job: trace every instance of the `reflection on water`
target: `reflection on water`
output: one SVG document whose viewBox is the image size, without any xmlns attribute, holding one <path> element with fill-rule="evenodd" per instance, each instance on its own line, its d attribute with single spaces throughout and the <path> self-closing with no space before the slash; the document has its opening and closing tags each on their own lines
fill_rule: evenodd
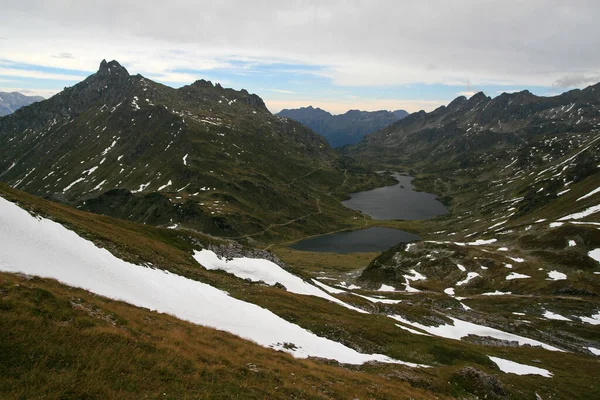
<svg viewBox="0 0 600 400">
<path fill-rule="evenodd" d="M 351 194 L 351 199 L 342 202 L 346 207 L 363 212 L 376 220 L 384 220 L 388 219 L 397 220 L 410 220 L 429 219 L 441 215 L 449 213 L 444 205 L 436 199 L 436 195 L 428 193 L 415 191 L 411 183 L 412 177 L 395 173 L 394 177 L 399 181 L 397 185 L 378 188 L 368 191 Z"/>
</svg>

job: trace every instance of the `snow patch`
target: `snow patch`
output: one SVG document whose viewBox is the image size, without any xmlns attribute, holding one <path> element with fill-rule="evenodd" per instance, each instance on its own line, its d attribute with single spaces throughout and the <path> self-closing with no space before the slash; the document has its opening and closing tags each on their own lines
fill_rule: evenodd
<svg viewBox="0 0 600 400">
<path fill-rule="evenodd" d="M 172 181 L 170 180 L 166 183 L 168 184 L 163 185 L 158 188 L 158 191 L 161 191 L 166 188 L 172 185 Z"/>
<path fill-rule="evenodd" d="M 473 279 L 479 276 L 480 276 L 480 274 L 476 272 L 469 272 L 464 280 L 462 280 L 456 283 L 457 286 L 462 286 L 466 284 Z"/>
<path fill-rule="evenodd" d="M 514 272 L 512 272 L 512 273 L 505 277 L 506 280 L 523 279 L 531 278 L 531 277 L 527 275 Z"/>
<path fill-rule="evenodd" d="M 552 351 L 563 351 L 557 348 L 538 341 L 496 329 L 461 320 L 453 317 L 447 317 L 452 320 L 452 324 L 446 324 L 438 326 L 428 326 L 415 322 L 411 322 L 399 315 L 388 315 L 392 318 L 405 324 L 424 331 L 433 335 L 446 338 L 458 340 L 469 335 L 473 335 L 483 337 L 487 336 L 502 340 L 516 341 L 521 345 L 541 346 L 545 349 Z"/>
<path fill-rule="evenodd" d="M 360 313 L 368 313 L 361 309 L 350 305 L 326 293 L 322 290 L 306 282 L 300 278 L 286 271 L 276 264 L 269 260 L 243 257 L 230 259 L 222 258 L 212 251 L 206 250 L 195 251 L 193 256 L 196 261 L 208 270 L 222 270 L 232 274 L 241 279 L 249 279 L 254 282 L 262 281 L 272 286 L 279 283 L 285 286 L 286 290 L 293 293 L 318 297 L 328 300 Z"/>
<path fill-rule="evenodd" d="M 511 292 L 502 292 L 497 290 L 493 292 L 490 292 L 482 293 L 483 296 L 497 296 L 506 295 L 510 295 L 513 293 Z"/>
<path fill-rule="evenodd" d="M 565 280 L 567 279 L 567 275 L 563 273 L 554 270 L 547 273 L 549 278 L 546 280 L 551 280 L 556 281 L 561 280 Z"/>
<path fill-rule="evenodd" d="M 488 356 L 489 359 L 495 363 L 502 372 L 515 374 L 520 375 L 538 375 L 550 378 L 553 374 L 549 371 L 545 369 L 531 366 L 500 358 L 496 357 Z"/>
<path fill-rule="evenodd" d="M 43 218 L 36 218 L 9 201 L 0 197 L 0 242 L 8 251 L 3 252 L 0 270 L 13 273 L 22 273 L 54 279 L 70 286 L 82 288 L 99 295 L 171 315 L 190 322 L 226 331 L 255 342 L 260 345 L 289 353 L 298 358 L 320 357 L 350 364 L 360 364 L 370 361 L 405 364 L 416 368 L 423 365 L 402 362 L 380 354 L 362 354 L 340 343 L 316 335 L 281 318 L 267 309 L 233 298 L 223 291 L 206 284 L 164 271 L 132 264 L 117 258 L 105 249 L 101 249 L 56 222 Z M 292 343 L 293 347 L 285 344 Z"/>
<path fill-rule="evenodd" d="M 66 187 L 63 189 L 63 193 L 65 193 L 67 191 L 76 184 L 80 182 L 85 180 L 84 176 L 74 181 Z"/>
<path fill-rule="evenodd" d="M 570 319 L 563 316 L 559 314 L 551 312 L 552 311 L 545 310 L 544 314 L 543 312 L 543 317 L 550 320 L 568 321 L 572 321 Z"/>
<path fill-rule="evenodd" d="M 595 314 L 590 317 L 578 317 L 582 322 L 593 325 L 600 325 L 600 310 L 599 312 Z"/>
<path fill-rule="evenodd" d="M 600 187 L 598 187 L 587 194 L 578 198 L 576 201 L 579 201 L 585 199 L 594 195 L 595 194 L 600 192 Z"/>
<path fill-rule="evenodd" d="M 385 292 L 394 292 L 397 290 L 393 287 L 388 285 L 382 284 L 378 291 Z"/>
<path fill-rule="evenodd" d="M 600 248 L 592 250 L 589 253 L 588 251 L 588 256 L 600 263 Z"/>
<path fill-rule="evenodd" d="M 593 214 L 600 212 L 600 205 L 596 205 L 588 208 L 585 210 L 578 213 L 576 213 L 570 214 L 561 218 L 559 218 L 559 221 L 562 221 L 574 219 L 578 220 Z"/>
<path fill-rule="evenodd" d="M 479 239 L 473 242 L 468 242 L 467 245 L 477 246 L 480 245 L 486 245 L 494 243 L 498 240 L 494 238 L 493 239 L 483 240 L 484 239 Z"/>
</svg>

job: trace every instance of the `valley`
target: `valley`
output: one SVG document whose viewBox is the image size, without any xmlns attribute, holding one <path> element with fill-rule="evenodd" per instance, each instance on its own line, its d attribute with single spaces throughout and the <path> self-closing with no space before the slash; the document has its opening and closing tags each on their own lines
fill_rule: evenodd
<svg viewBox="0 0 600 400">
<path fill-rule="evenodd" d="M 432 111 L 413 114 L 365 137 L 359 144 L 334 151 L 322 137 L 296 122 L 271 115 L 258 96 L 201 81 L 176 90 L 133 75 L 115 62 L 103 62 L 98 72 L 49 100 L 31 105 L 0 119 L 1 169 L 0 198 L 0 316 L 15 329 L 3 330 L 1 393 L 10 398 L 37 397 L 60 392 L 75 399 L 81 396 L 135 398 L 142 392 L 152 397 L 165 387 L 163 398 L 184 398 L 193 390 L 208 390 L 209 397 L 290 398 L 413 398 L 564 399 L 600 397 L 596 373 L 600 351 L 600 207 L 600 99 L 597 85 L 544 99 L 525 92 L 488 97 L 480 93 Z M 60 390 L 65 375 L 82 384 Z M 106 357 L 117 359 L 118 369 L 107 368 Z M 126 360 L 119 348 L 132 352 Z"/>
</svg>

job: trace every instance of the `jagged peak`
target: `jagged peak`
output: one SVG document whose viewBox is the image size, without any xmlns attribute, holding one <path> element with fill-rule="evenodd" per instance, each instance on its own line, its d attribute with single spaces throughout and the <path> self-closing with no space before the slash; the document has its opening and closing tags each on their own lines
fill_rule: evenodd
<svg viewBox="0 0 600 400">
<path fill-rule="evenodd" d="M 213 87 L 213 83 L 211 81 L 203 79 L 200 79 L 193 82 L 191 86 L 206 87 Z"/>
<path fill-rule="evenodd" d="M 490 99 L 484 92 L 480 91 L 476 93 L 469 98 L 469 101 L 473 102 L 474 101 L 481 101 L 486 99 Z"/>
<path fill-rule="evenodd" d="M 129 76 L 127 69 L 121 65 L 115 60 L 108 62 L 104 58 L 100 64 L 97 75 L 101 76 L 118 75 L 123 74 Z"/>
<path fill-rule="evenodd" d="M 463 103 L 467 101 L 467 98 L 464 96 L 460 96 L 456 98 L 450 103 L 449 103 L 447 107 L 450 108 L 458 106 Z"/>
</svg>

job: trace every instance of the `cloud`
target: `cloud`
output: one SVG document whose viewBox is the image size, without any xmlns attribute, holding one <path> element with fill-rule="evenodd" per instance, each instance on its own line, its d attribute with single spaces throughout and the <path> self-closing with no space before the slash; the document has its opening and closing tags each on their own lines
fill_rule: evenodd
<svg viewBox="0 0 600 400">
<path fill-rule="evenodd" d="M 558 88 L 562 89 L 569 88 L 579 88 L 587 86 L 590 84 L 598 83 L 600 80 L 600 76 L 571 75 L 569 76 L 565 76 L 557 80 L 552 84 L 553 88 Z"/>
<path fill-rule="evenodd" d="M 13 87 L 4 87 L 0 86 L 0 92 L 18 92 L 25 95 L 32 96 L 40 96 L 45 98 L 49 98 L 60 92 L 63 88 L 57 89 L 44 89 Z"/>
<path fill-rule="evenodd" d="M 43 72 L 45 77 L 18 75 L 24 78 L 81 80 L 80 71 L 95 73 L 102 58 L 119 60 L 131 73 L 139 73 L 165 83 L 190 83 L 199 78 L 221 80 L 223 71 L 252 83 L 261 76 L 272 74 L 276 66 L 286 66 L 276 70 L 290 81 L 293 74 L 316 81 L 323 87 L 362 88 L 416 85 L 452 85 L 471 93 L 465 82 L 483 90 L 486 86 L 523 87 L 567 87 L 580 86 L 600 79 L 600 52 L 589 51 L 597 46 L 600 29 L 595 17 L 600 14 L 600 2 L 593 0 L 570 2 L 555 0 L 481 0 L 430 0 L 423 2 L 403 0 L 379 0 L 375 3 L 362 0 L 333 0 L 325 2 L 314 0 L 263 0 L 250 4 L 242 0 L 199 1 L 177 0 L 177 7 L 160 0 L 146 0 L 143 8 L 134 2 L 111 0 L 96 2 L 61 0 L 22 0 L 10 2 L 0 12 L 0 27 L 12 37 L 0 45 L 0 61 L 58 69 L 62 72 Z M 257 87 L 270 87 L 299 93 L 304 90 L 282 81 L 258 83 Z M 363 105 L 378 104 L 377 96 L 360 96 Z M 415 99 L 410 101 L 405 108 L 420 109 Z M 331 100 L 332 108 L 351 103 Z M 451 96 L 434 94 L 429 97 L 435 99 Z"/>
<path fill-rule="evenodd" d="M 585 0 L 569 3 L 556 0 L 504 1 L 432 0 L 418 4 L 412 1 L 380 0 L 377 5 L 359 0 L 321 2 L 264 0 L 249 7 L 244 0 L 225 0 L 207 3 L 190 0 L 179 0 L 176 7 L 159 0 L 146 0 L 144 8 L 129 2 L 110 0 L 72 3 L 66 0 L 22 0 L 3 8 L 0 25 L 14 34 L 14 46 L 3 50 L 3 57 L 22 61 L 34 58 L 43 65 L 90 70 L 96 66 L 98 59 L 113 55 L 139 71 L 149 68 L 158 73 L 200 60 L 250 59 L 259 64 L 274 62 L 300 63 L 324 66 L 324 71 L 336 84 L 348 86 L 471 82 L 475 85 L 487 84 L 550 85 L 564 77 L 579 73 L 592 76 L 600 62 L 600 52 L 591 51 L 600 35 L 600 24 L 595 23 L 595 16 L 600 14 L 600 1 Z M 43 55 L 60 53 L 66 48 L 78 56 L 78 61 Z M 368 31 L 355 28 L 368 25 Z M 80 50 L 85 53 L 79 61 Z"/>
<path fill-rule="evenodd" d="M 59 73 L 46 72 L 37 70 L 33 70 L 12 68 L 8 68 L 0 67 L 0 76 L 6 76 L 22 78 L 39 79 L 64 80 L 62 81 L 74 81 L 76 82 L 81 80 L 86 77 L 79 75 L 75 75 Z"/>
<path fill-rule="evenodd" d="M 457 96 L 464 96 L 468 98 L 472 96 L 478 92 L 474 91 L 462 91 L 457 93 Z"/>
<path fill-rule="evenodd" d="M 522 91 L 524 89 L 505 89 L 501 90 L 497 90 L 496 93 L 499 94 L 508 93 L 506 94 L 515 93 Z"/>
<path fill-rule="evenodd" d="M 58 53 L 58 54 L 51 56 L 55 58 L 68 59 L 72 59 L 74 58 L 72 54 L 70 53 Z"/>
<path fill-rule="evenodd" d="M 271 92 L 273 92 L 285 94 L 296 94 L 296 92 L 294 91 L 279 89 L 264 89 Z"/>
</svg>

